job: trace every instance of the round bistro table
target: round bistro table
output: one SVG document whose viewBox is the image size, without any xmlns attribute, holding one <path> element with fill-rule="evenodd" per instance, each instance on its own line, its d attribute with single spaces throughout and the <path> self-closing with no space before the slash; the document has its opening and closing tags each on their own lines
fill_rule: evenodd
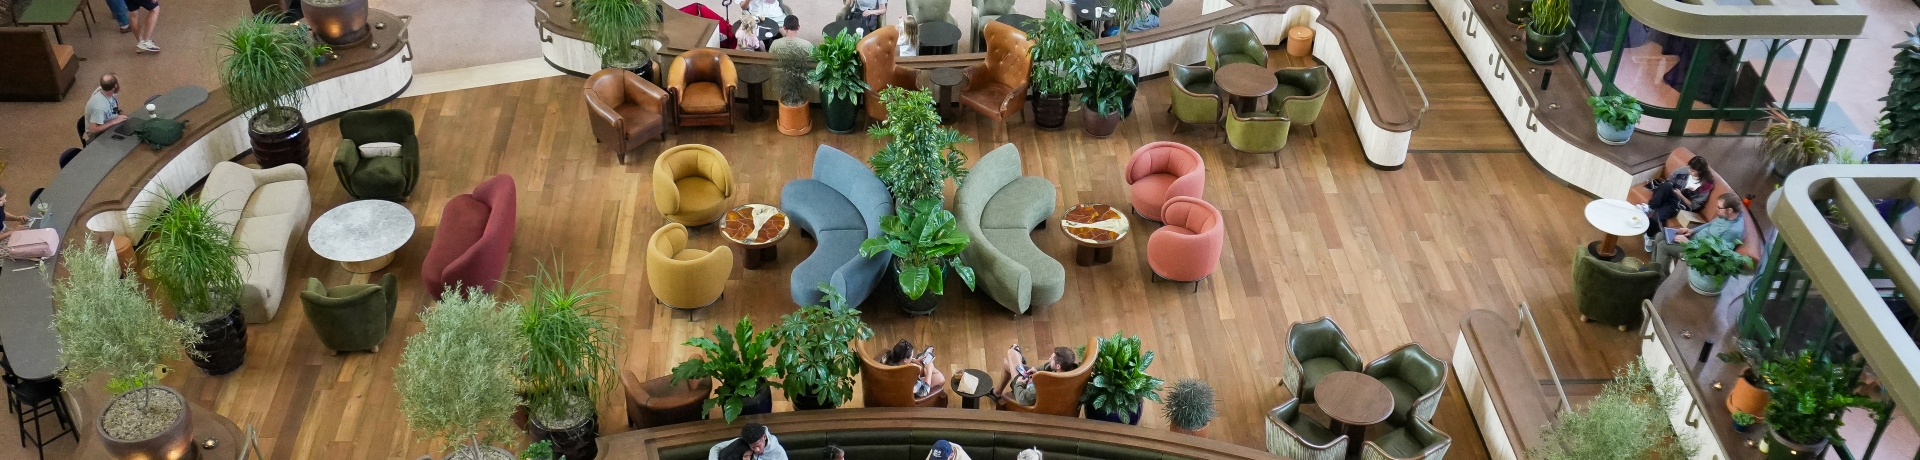
<svg viewBox="0 0 1920 460">
<path fill-rule="evenodd" d="M 1392 394 L 1386 386 L 1373 377 L 1359 372 L 1339 371 L 1324 376 L 1314 387 L 1316 405 L 1333 420 L 1332 431 L 1348 436 L 1348 458 L 1359 456 L 1362 450 L 1366 428 L 1383 421 L 1392 413 L 1394 401 Z"/>
<path fill-rule="evenodd" d="M 957 45 L 961 37 L 961 29 L 956 25 L 942 21 L 930 21 L 919 24 L 918 36 L 919 44 L 919 55 L 925 56 L 954 54 L 957 50 Z"/>
<path fill-rule="evenodd" d="M 1126 238 L 1130 231 L 1130 222 L 1126 215 L 1111 206 L 1103 204 L 1078 204 L 1069 208 L 1063 215 L 1060 225 L 1064 233 L 1078 244 L 1076 255 L 1076 263 L 1081 266 L 1090 266 L 1108 263 L 1112 260 L 1113 246 Z"/>
<path fill-rule="evenodd" d="M 787 215 L 777 207 L 761 204 L 745 204 L 732 209 L 723 216 L 721 225 L 722 233 L 727 239 L 743 248 L 743 267 L 749 270 L 756 270 L 765 262 L 777 259 L 777 243 L 784 238 L 790 228 Z"/>
<path fill-rule="evenodd" d="M 963 409 L 979 409 L 979 399 L 991 395 L 995 387 L 991 378 L 985 371 L 977 369 L 964 369 L 959 375 L 973 375 L 978 381 L 975 394 L 962 391 L 959 387 L 961 379 L 956 375 L 949 379 L 950 386 L 953 392 L 961 398 L 961 404 Z"/>
<path fill-rule="evenodd" d="M 1647 214 L 1631 203 L 1617 199 L 1598 199 L 1591 202 L 1585 207 L 1584 214 L 1589 223 L 1604 233 L 1603 239 L 1596 243 L 1590 243 L 1588 247 L 1592 254 L 1597 258 L 1616 262 L 1623 258 L 1624 252 L 1618 249 L 1618 237 L 1642 235 L 1648 230 L 1650 223 Z"/>
<path fill-rule="evenodd" d="M 1277 78 L 1263 66 L 1247 63 L 1234 63 L 1220 67 L 1216 73 L 1216 85 L 1233 97 L 1231 101 L 1235 108 L 1243 112 L 1255 110 L 1258 103 L 1257 99 L 1273 92 L 1278 86 Z"/>
</svg>

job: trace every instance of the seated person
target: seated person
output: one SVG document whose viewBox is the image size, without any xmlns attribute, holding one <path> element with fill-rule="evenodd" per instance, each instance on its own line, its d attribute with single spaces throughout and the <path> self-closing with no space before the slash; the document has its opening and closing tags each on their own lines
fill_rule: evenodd
<svg viewBox="0 0 1920 460">
<path fill-rule="evenodd" d="M 1652 262 L 1663 274 L 1670 273 L 1670 264 L 1682 253 L 1686 242 L 1694 238 L 1713 236 L 1733 241 L 1738 246 L 1744 237 L 1744 226 L 1741 201 L 1734 193 L 1723 193 L 1712 201 L 1719 215 L 1711 221 L 1695 227 L 1671 229 L 1672 239 L 1667 238 L 1665 229 L 1661 229 L 1661 235 L 1654 240 Z"/>
<path fill-rule="evenodd" d="M 709 460 L 788 460 L 786 452 L 766 426 L 756 423 L 748 423 L 742 429 L 740 437 L 718 443 L 710 449 Z"/>
<path fill-rule="evenodd" d="M 1016 344 L 1009 349 L 1006 355 L 1000 387 L 995 393 L 995 398 L 1009 398 L 1024 406 L 1032 406 L 1038 398 L 1032 380 L 1033 373 L 1039 371 L 1056 372 L 1074 369 L 1078 367 L 1074 350 L 1067 347 L 1055 347 L 1047 362 L 1038 368 L 1027 366 L 1020 346 Z"/>
<path fill-rule="evenodd" d="M 845 460 L 845 452 L 835 443 L 830 442 L 824 450 L 825 455 L 823 456 L 824 460 Z"/>
<path fill-rule="evenodd" d="M 758 24 L 759 18 L 749 16 L 736 22 L 734 36 L 736 40 L 736 49 L 747 51 L 765 51 L 767 42 L 762 40 L 762 36 Z"/>
<path fill-rule="evenodd" d="M 1647 235 L 1649 244 L 1653 239 L 1662 237 L 1661 225 L 1678 215 L 1682 210 L 1697 213 L 1704 209 L 1712 194 L 1714 186 L 1713 175 L 1704 157 L 1696 156 L 1689 160 L 1688 165 L 1672 172 L 1667 179 L 1656 178 L 1646 186 L 1653 191 L 1645 208 L 1650 220 L 1655 225 L 1650 225 Z M 1652 243 L 1645 247 L 1652 248 Z"/>
<path fill-rule="evenodd" d="M 960 445 L 951 442 L 943 439 L 936 442 L 930 451 L 927 460 L 971 460 Z"/>
<path fill-rule="evenodd" d="M 800 24 L 798 16 L 794 15 L 789 15 L 785 17 L 780 34 L 781 38 L 793 37 L 797 38 L 799 32 Z"/>
<path fill-rule="evenodd" d="M 1020 452 L 1016 458 L 1016 460 L 1042 460 L 1042 452 L 1036 448 L 1031 448 Z"/>
<path fill-rule="evenodd" d="M 913 355 L 913 346 L 910 341 L 902 339 L 879 359 L 884 364 L 894 366 L 911 364 L 920 367 L 920 379 L 915 383 L 914 394 L 915 398 L 921 398 L 943 388 L 946 382 L 946 378 L 934 365 L 934 348 L 930 346 L 926 347 L 924 351 L 918 355 Z"/>
</svg>

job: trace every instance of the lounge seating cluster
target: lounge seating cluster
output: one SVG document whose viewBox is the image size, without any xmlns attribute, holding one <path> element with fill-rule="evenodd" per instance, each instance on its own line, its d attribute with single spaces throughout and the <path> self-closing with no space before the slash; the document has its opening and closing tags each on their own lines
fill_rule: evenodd
<svg viewBox="0 0 1920 460">
<path fill-rule="evenodd" d="M 234 235 L 245 253 L 236 264 L 242 271 L 241 312 L 247 323 L 264 323 L 272 320 L 279 310 L 286 283 L 293 243 L 306 228 L 312 204 L 305 169 L 298 165 L 283 165 L 268 169 L 254 169 L 231 162 L 222 162 L 214 166 L 201 193 L 201 200 L 210 202 L 213 218 L 222 225 L 233 229 Z"/>
<path fill-rule="evenodd" d="M 1333 319 L 1323 317 L 1311 322 L 1295 322 L 1287 334 L 1288 351 L 1281 381 L 1293 397 L 1270 411 L 1267 417 L 1268 448 L 1273 454 L 1303 459 L 1344 458 L 1360 442 L 1364 457 L 1376 459 L 1435 459 L 1443 457 L 1451 438 L 1430 426 L 1449 375 L 1449 367 L 1446 362 L 1430 355 L 1417 343 L 1406 344 L 1365 365 Z M 1346 430 L 1337 418 L 1332 428 L 1299 413 L 1300 405 L 1320 402 L 1324 388 L 1316 388 L 1322 380 L 1341 372 L 1361 374 L 1383 386 L 1393 403 L 1384 420 L 1389 428 L 1387 433 L 1369 440 L 1351 439 L 1364 430 Z M 1333 387 L 1338 391 L 1351 391 L 1351 388 Z"/>
</svg>

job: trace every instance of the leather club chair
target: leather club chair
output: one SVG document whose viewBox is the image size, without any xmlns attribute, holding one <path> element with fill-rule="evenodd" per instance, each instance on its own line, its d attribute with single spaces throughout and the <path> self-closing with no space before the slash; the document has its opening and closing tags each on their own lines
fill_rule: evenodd
<svg viewBox="0 0 1920 460">
<path fill-rule="evenodd" d="M 1362 453 L 1362 460 L 1441 460 L 1452 443 L 1450 436 L 1434 428 L 1426 421 L 1417 419 L 1405 425 L 1399 426 L 1377 438 L 1364 442 Z"/>
<path fill-rule="evenodd" d="M 879 94 L 888 86 L 900 87 L 909 90 L 918 90 L 918 72 L 913 69 L 896 65 L 898 49 L 899 29 L 894 27 L 882 27 L 869 33 L 858 42 L 857 47 L 861 62 L 863 77 L 869 88 L 865 95 L 866 113 L 875 121 L 885 120 L 887 116 L 886 108 L 880 101 Z"/>
<path fill-rule="evenodd" d="M 449 286 L 459 285 L 463 290 L 469 287 L 478 287 L 487 292 L 492 292 L 505 270 L 516 227 L 517 207 L 517 193 L 512 175 L 500 174 L 478 185 L 472 193 L 455 196 L 447 202 L 421 270 L 421 276 L 429 293 L 437 301 Z"/>
<path fill-rule="evenodd" d="M 697 422 L 703 419 L 703 404 L 713 391 L 713 381 L 709 378 L 683 381 L 675 385 L 670 375 L 642 382 L 629 370 L 621 370 L 621 379 L 624 389 L 629 429 L 645 429 L 681 423 Z"/>
<path fill-rule="evenodd" d="M 1230 23 L 1216 26 L 1212 29 L 1208 44 L 1206 61 L 1207 67 L 1217 70 L 1222 66 L 1234 63 L 1249 63 L 1265 67 L 1267 63 L 1267 53 L 1258 36 L 1249 25 L 1242 23 Z"/>
<path fill-rule="evenodd" d="M 856 342 L 854 349 L 860 360 L 860 373 L 862 392 L 865 407 L 947 407 L 949 402 L 948 392 L 946 388 L 935 388 L 926 397 L 914 398 L 913 391 L 922 370 L 917 364 L 887 365 L 880 363 L 867 353 L 861 352 L 870 349 L 865 341 Z"/>
<path fill-rule="evenodd" d="M 724 245 L 705 251 L 688 247 L 688 229 L 679 223 L 668 223 L 653 234 L 647 245 L 647 277 L 656 301 L 671 308 L 686 310 L 703 308 L 717 301 L 724 293 L 725 284 L 732 272 L 734 261 L 731 248 Z"/>
<path fill-rule="evenodd" d="M 1306 403 L 1313 403 L 1313 390 L 1318 381 L 1327 375 L 1340 371 L 1363 371 L 1361 358 L 1354 350 L 1344 334 L 1333 320 L 1326 316 L 1311 322 L 1295 322 L 1290 326 L 1287 338 L 1288 350 L 1283 371 L 1283 383 L 1295 397 Z"/>
<path fill-rule="evenodd" d="M 1164 225 L 1152 233 L 1148 242 L 1148 264 L 1156 277 L 1178 282 L 1194 282 L 1197 292 L 1198 282 L 1210 276 L 1217 268 L 1224 243 L 1224 221 L 1219 210 L 1209 203 L 1197 197 L 1177 196 L 1168 199 L 1162 213 Z"/>
<path fill-rule="evenodd" d="M 626 69 L 610 68 L 596 72 L 586 79 L 583 89 L 596 142 L 615 151 L 618 163 L 624 164 L 628 152 L 655 138 L 665 141 L 665 113 L 669 99 L 667 92 Z"/>
<path fill-rule="evenodd" d="M 1337 460 L 1345 458 L 1350 440 L 1347 436 L 1335 432 L 1299 411 L 1300 399 L 1293 398 L 1270 410 L 1266 418 L 1267 448 L 1270 453 L 1283 457 L 1301 460 Z"/>
<path fill-rule="evenodd" d="M 388 272 L 378 284 L 348 285 L 326 288 L 319 279 L 310 278 L 305 291 L 300 294 L 305 314 L 321 343 L 333 353 L 351 351 L 369 350 L 376 353 L 390 328 L 397 303 L 397 275 Z"/>
<path fill-rule="evenodd" d="M 1317 137 L 1317 129 L 1312 128 L 1320 115 L 1331 86 L 1331 78 L 1325 65 L 1301 69 L 1283 69 L 1273 72 L 1279 84 L 1275 90 L 1267 96 L 1269 111 L 1287 119 L 1294 125 L 1310 127 L 1312 133 Z"/>
<path fill-rule="evenodd" d="M 964 105 L 1000 124 L 1012 115 L 1023 114 L 1025 98 L 1030 81 L 1031 65 L 1030 49 L 1033 45 L 1024 32 L 1015 27 L 1002 23 L 994 22 L 986 25 L 984 31 L 986 43 L 986 59 L 965 69 L 966 78 L 960 88 L 959 100 Z"/>
<path fill-rule="evenodd" d="M 1167 200 L 1174 196 L 1202 197 L 1207 173 L 1203 158 L 1192 148 L 1183 144 L 1167 141 L 1159 141 L 1142 146 L 1130 156 L 1126 169 L 1126 179 L 1129 186 L 1130 203 L 1135 213 L 1148 220 L 1159 222 L 1162 217 L 1161 213 Z"/>
<path fill-rule="evenodd" d="M 1439 403 L 1450 369 L 1445 361 L 1435 358 L 1417 343 L 1408 343 L 1369 363 L 1363 372 L 1377 379 L 1389 389 L 1394 398 L 1394 409 L 1387 421 L 1396 424 L 1404 424 L 1409 417 L 1423 421 L 1432 419 Z"/>
<path fill-rule="evenodd" d="M 1256 154 L 1265 154 L 1272 157 L 1275 169 L 1279 167 L 1278 153 L 1284 149 L 1289 139 L 1289 132 L 1293 122 L 1288 118 L 1264 111 L 1242 113 L 1237 110 L 1230 110 L 1233 114 L 1225 120 L 1225 130 L 1229 146 L 1241 153 Z M 1240 162 L 1236 159 L 1236 166 Z"/>
<path fill-rule="evenodd" d="M 972 49 L 976 52 L 986 51 L 986 47 L 983 32 L 986 25 L 996 22 L 999 17 L 1013 12 L 1015 0 L 972 0 L 972 31 L 974 45 Z"/>
<path fill-rule="evenodd" d="M 652 183 L 656 207 L 669 221 L 691 226 L 705 225 L 717 221 L 729 209 L 725 206 L 733 190 L 733 177 L 728 161 L 721 153 L 709 146 L 698 144 L 681 144 L 661 153 L 655 160 Z"/>
<path fill-rule="evenodd" d="M 1623 331 L 1630 327 L 1638 327 L 1642 321 L 1642 302 L 1653 298 L 1665 276 L 1656 267 L 1646 266 L 1637 258 L 1627 257 L 1621 263 L 1597 259 L 1583 243 L 1575 248 L 1572 289 L 1582 321 L 1593 321 L 1615 326 Z"/>
<path fill-rule="evenodd" d="M 1032 377 L 1036 392 L 1035 404 L 1031 406 L 1022 405 L 1008 397 L 998 399 L 998 409 L 1013 412 L 1032 413 L 1072 417 L 1079 417 L 1081 410 L 1080 400 L 1092 376 L 1091 372 L 1098 355 L 1098 337 L 1089 340 L 1086 350 L 1086 356 L 1080 357 L 1079 366 L 1074 370 L 1062 372 L 1037 371 Z M 1002 375 L 1003 380 L 1011 376 Z"/>
<path fill-rule="evenodd" d="M 1212 69 L 1200 66 L 1173 65 L 1169 70 L 1173 89 L 1170 93 L 1172 100 L 1169 110 L 1175 117 L 1177 131 L 1189 124 L 1218 124 L 1222 122 L 1222 110 L 1225 105 L 1215 82 Z"/>
<path fill-rule="evenodd" d="M 731 58 L 719 50 L 710 48 L 697 48 L 683 53 L 671 62 L 667 75 L 668 86 L 667 90 L 674 102 L 672 109 L 674 121 L 677 126 L 725 126 L 730 134 L 733 130 L 733 98 L 737 85 L 736 70 Z"/>
<path fill-rule="evenodd" d="M 419 149 L 414 120 L 410 112 L 400 109 L 350 111 L 341 116 L 339 126 L 342 136 L 342 141 L 333 161 L 340 184 L 355 200 L 374 199 L 405 202 L 416 185 L 419 172 Z M 399 155 L 390 157 L 364 157 L 359 150 L 360 145 L 377 142 L 393 142 L 401 145 Z"/>
</svg>

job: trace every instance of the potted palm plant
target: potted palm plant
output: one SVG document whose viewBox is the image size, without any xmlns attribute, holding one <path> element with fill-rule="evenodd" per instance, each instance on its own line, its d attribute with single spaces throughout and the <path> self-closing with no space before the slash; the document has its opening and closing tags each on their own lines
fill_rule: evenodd
<svg viewBox="0 0 1920 460">
<path fill-rule="evenodd" d="M 783 317 L 773 330 L 776 340 L 781 344 L 774 366 L 782 381 L 781 385 L 786 395 L 799 410 L 836 408 L 850 400 L 853 393 L 853 376 L 859 373 L 859 360 L 851 343 L 871 339 L 872 331 L 859 317 L 860 310 L 845 307 L 844 296 L 827 283 L 819 283 L 826 305 L 809 306 Z"/>
<path fill-rule="evenodd" d="M 912 91 L 896 87 L 882 89 L 880 100 L 888 109 L 889 117 L 869 129 L 871 137 L 886 139 L 886 144 L 868 160 L 877 176 L 889 189 L 897 206 L 906 207 L 924 200 L 942 201 L 944 185 L 948 179 L 964 180 L 967 172 L 965 164 L 968 157 L 955 146 L 973 140 L 949 127 L 942 126 L 930 90 Z"/>
<path fill-rule="evenodd" d="M 1861 380 L 1863 365 L 1859 359 L 1836 363 L 1809 350 L 1779 355 L 1759 365 L 1759 372 L 1772 396 L 1765 413 L 1769 427 L 1767 457 L 1771 460 L 1821 459 L 1831 440 L 1844 442 L 1837 431 L 1843 424 L 1843 414 L 1854 407 L 1873 411 L 1877 420 L 1884 420 L 1891 408 L 1883 403 L 1855 393 L 1855 388 Z"/>
<path fill-rule="evenodd" d="M 1762 133 L 1762 147 L 1771 162 L 1771 171 L 1775 176 L 1784 177 L 1802 167 L 1823 162 L 1834 157 L 1839 148 L 1833 139 L 1834 133 L 1826 129 L 1808 126 L 1777 108 L 1769 108 L 1771 123 Z"/>
<path fill-rule="evenodd" d="M 513 460 L 513 453 L 489 444 L 508 444 L 516 437 L 510 420 L 521 400 L 515 390 L 522 373 L 523 358 L 531 351 L 526 338 L 518 332 L 522 306 L 502 302 L 474 286 L 462 291 L 449 287 L 439 302 L 419 315 L 424 329 L 408 338 L 394 377 L 400 398 L 400 409 L 413 429 L 442 440 L 452 452 L 446 460 Z"/>
<path fill-rule="evenodd" d="M 1530 19 L 1526 27 L 1525 54 L 1527 59 L 1536 64 L 1545 65 L 1557 62 L 1560 58 L 1560 49 L 1566 40 L 1568 28 L 1571 22 L 1569 0 L 1534 0 L 1531 7 Z"/>
<path fill-rule="evenodd" d="M 1145 398 L 1161 403 L 1159 392 L 1164 383 L 1162 379 L 1145 373 L 1155 358 L 1153 351 L 1143 351 L 1139 336 L 1124 337 L 1118 332 L 1111 338 L 1100 338 L 1098 354 L 1093 364 L 1093 375 L 1080 400 L 1086 407 L 1086 418 L 1138 425 Z"/>
<path fill-rule="evenodd" d="M 1164 412 L 1170 423 L 1170 429 L 1175 432 L 1202 437 L 1206 437 L 1206 430 L 1211 420 L 1217 415 L 1216 406 L 1217 400 L 1213 388 L 1203 381 L 1192 379 L 1182 379 L 1170 388 L 1165 397 Z"/>
<path fill-rule="evenodd" d="M 1611 145 L 1623 145 L 1628 142 L 1642 114 L 1642 109 L 1635 97 L 1622 93 L 1590 97 L 1588 101 L 1595 115 L 1597 136 L 1604 143 Z"/>
<path fill-rule="evenodd" d="M 677 385 L 686 380 L 709 378 L 716 379 L 715 397 L 707 399 L 702 403 L 702 416 L 707 416 L 715 406 L 721 407 L 724 418 L 729 425 L 740 415 L 763 414 L 773 411 L 769 380 L 776 376 L 776 369 L 765 364 L 776 341 L 772 328 L 755 333 L 750 318 L 744 316 L 730 333 L 723 325 L 715 325 L 712 338 L 694 337 L 683 344 L 701 349 L 703 355 L 689 359 L 674 368 L 671 383 Z"/>
<path fill-rule="evenodd" d="M 837 134 L 851 133 L 855 130 L 858 117 L 858 104 L 868 87 L 861 73 L 857 47 L 857 38 L 843 31 L 832 36 L 825 37 L 820 44 L 814 47 L 811 56 L 815 63 L 813 69 L 807 76 L 808 80 L 819 92 L 826 115 L 827 130 Z"/>
<path fill-rule="evenodd" d="M 181 319 L 195 325 L 204 337 L 194 345 L 195 352 L 189 355 L 195 365 L 210 375 L 223 375 L 237 369 L 244 363 L 247 340 L 246 329 L 238 307 L 243 281 L 236 261 L 245 253 L 233 235 L 233 228 L 217 220 L 212 205 L 192 197 L 178 196 L 163 191 L 164 198 L 157 215 L 149 225 L 147 242 L 141 249 L 147 271 L 151 273 L 160 293 Z"/>
<path fill-rule="evenodd" d="M 1028 36 L 1035 42 L 1030 51 L 1032 66 L 1031 84 L 1036 92 L 1033 107 L 1035 125 L 1043 129 L 1056 130 L 1064 127 L 1068 104 L 1067 96 L 1078 91 L 1092 70 L 1095 57 L 1099 52 L 1090 33 L 1060 11 L 1049 9 L 1045 18 L 1038 20 L 1037 30 Z"/>
<path fill-rule="evenodd" d="M 551 441 L 556 452 L 570 459 L 588 460 L 598 455 L 595 441 L 598 433 L 596 403 L 614 377 L 614 358 L 617 346 L 617 330 L 607 321 L 608 306 L 599 300 L 605 291 L 589 286 L 596 279 L 581 275 L 567 281 L 563 262 L 537 264 L 536 274 L 530 277 L 526 304 L 519 322 L 519 333 L 530 346 L 523 363 L 528 413 L 528 431 L 535 441 Z"/>
<path fill-rule="evenodd" d="M 603 68 L 616 68 L 627 69 L 646 76 L 652 63 L 650 49 L 637 45 L 639 40 L 653 37 L 661 19 L 656 12 L 657 8 L 653 0 L 574 0 L 574 8 L 577 19 L 587 30 L 587 38 L 601 59 Z"/>
<path fill-rule="evenodd" d="M 893 269 L 890 273 L 899 288 L 903 310 L 914 316 L 932 314 L 943 295 L 947 269 L 951 268 L 961 279 L 969 291 L 975 288 L 975 272 L 961 260 L 961 253 L 970 242 L 969 236 L 959 231 L 954 215 L 941 207 L 936 199 L 922 199 L 909 208 L 900 210 L 894 215 L 883 216 L 880 223 L 882 234 L 864 241 L 860 249 L 861 257 L 870 257 L 885 250 L 893 255 Z"/>
<path fill-rule="evenodd" d="M 345 46 L 357 43 L 369 36 L 367 27 L 368 7 L 368 0 L 300 0 L 303 19 L 313 28 L 315 36 L 321 41 L 334 46 Z"/>
<path fill-rule="evenodd" d="M 1689 287 L 1701 295 L 1718 296 L 1728 277 L 1744 272 L 1752 260 L 1734 251 L 1739 241 L 1713 236 L 1691 238 L 1684 246 L 1683 254 L 1689 268 L 1688 275 Z"/>
<path fill-rule="evenodd" d="M 279 25 L 279 13 L 264 13 L 245 18 L 232 27 L 219 31 L 218 47 L 225 53 L 219 60 L 219 79 L 234 106 L 250 112 L 248 130 L 254 154 L 264 168 L 293 163 L 306 166 L 308 158 L 308 136 L 301 110 L 296 106 L 307 87 L 314 49 L 308 35 L 296 28 Z"/>
<path fill-rule="evenodd" d="M 200 331 L 184 321 L 165 319 L 137 278 L 123 277 L 122 268 L 104 248 L 89 240 L 62 256 L 67 275 L 55 284 L 53 328 L 58 334 L 62 367 L 60 376 L 69 391 L 76 391 L 96 373 L 105 372 L 110 378 L 107 389 L 116 396 L 108 401 L 93 426 L 110 456 L 117 458 L 161 458 L 170 453 L 189 450 L 192 444 L 189 408 L 186 398 L 171 389 L 160 385 L 156 371 L 165 361 L 183 359 L 183 350 L 200 339 Z"/>
<path fill-rule="evenodd" d="M 811 49 L 804 46 L 798 46 L 804 42 L 777 42 L 772 51 L 774 58 L 774 86 L 780 97 L 779 119 L 777 125 L 780 132 L 785 135 L 796 136 L 807 134 L 811 129 L 811 120 L 809 98 L 807 91 L 809 87 L 808 72 L 815 67 L 811 54 Z M 781 43 L 796 43 L 796 45 L 781 45 Z"/>
<path fill-rule="evenodd" d="M 1083 95 L 1083 129 L 1095 138 L 1106 138 L 1114 133 L 1126 114 L 1125 102 L 1132 93 L 1135 85 L 1133 76 L 1110 66 L 1099 66 L 1092 71 L 1088 80 L 1087 88 Z"/>
<path fill-rule="evenodd" d="M 1669 413 L 1675 402 L 1669 394 L 1680 390 L 1673 374 L 1657 376 L 1642 363 L 1635 361 L 1617 373 L 1614 380 L 1604 385 L 1600 394 L 1582 409 L 1565 411 L 1560 417 L 1558 424 L 1547 427 L 1542 433 L 1543 444 L 1524 457 L 1548 460 L 1603 459 L 1671 459 L 1692 458 L 1697 449 L 1690 435 L 1677 433 L 1670 422 Z"/>
</svg>

